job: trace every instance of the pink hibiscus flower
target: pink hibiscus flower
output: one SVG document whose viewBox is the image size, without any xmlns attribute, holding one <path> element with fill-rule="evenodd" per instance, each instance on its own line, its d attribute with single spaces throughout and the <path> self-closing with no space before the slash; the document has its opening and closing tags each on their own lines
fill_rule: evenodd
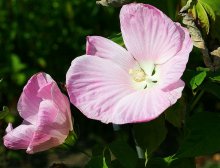
<svg viewBox="0 0 220 168">
<path fill-rule="evenodd" d="M 192 49 L 192 43 L 189 34 L 186 29 L 179 24 L 174 22 L 158 9 L 150 5 L 144 4 L 133 3 L 128 5 L 123 6 L 120 13 L 120 20 L 122 35 L 127 50 L 115 43 L 105 38 L 97 36 L 92 36 L 87 38 L 86 55 L 74 59 L 67 73 L 66 78 L 67 89 L 72 103 L 85 115 L 89 118 L 99 120 L 105 123 L 110 123 L 121 124 L 128 123 L 149 121 L 156 118 L 165 110 L 176 102 L 181 96 L 184 86 L 184 82 L 180 79 L 185 69 L 189 55 Z"/>
<path fill-rule="evenodd" d="M 6 129 L 7 134 L 3 138 L 5 146 L 11 149 L 26 149 L 26 152 L 30 154 L 37 152 L 43 151 L 48 149 L 59 145 L 63 143 L 68 136 L 69 132 L 73 130 L 69 101 L 65 95 L 61 93 L 56 83 L 48 74 L 40 73 L 33 75 L 24 88 L 20 98 L 17 106 L 20 116 L 24 119 L 23 123 L 14 129 L 10 123 Z"/>
</svg>

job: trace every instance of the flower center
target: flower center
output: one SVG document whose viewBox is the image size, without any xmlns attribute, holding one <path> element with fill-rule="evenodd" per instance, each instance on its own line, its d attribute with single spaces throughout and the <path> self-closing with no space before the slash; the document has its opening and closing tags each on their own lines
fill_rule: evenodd
<svg viewBox="0 0 220 168">
<path fill-rule="evenodd" d="M 131 78 L 131 82 L 134 89 L 139 90 L 149 89 L 157 85 L 158 84 L 159 76 L 158 72 L 157 67 L 153 62 L 139 62 L 141 63 L 137 63 L 131 70 L 130 68 L 128 72 Z"/>
<path fill-rule="evenodd" d="M 129 73 L 132 77 L 134 81 L 138 82 L 142 82 L 146 80 L 147 76 L 143 69 L 139 68 L 141 69 L 131 69 L 130 68 Z"/>
</svg>

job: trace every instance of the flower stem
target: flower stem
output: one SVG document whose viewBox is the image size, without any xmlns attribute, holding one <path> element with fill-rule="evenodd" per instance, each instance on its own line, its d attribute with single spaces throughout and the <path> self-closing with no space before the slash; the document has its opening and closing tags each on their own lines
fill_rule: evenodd
<svg viewBox="0 0 220 168">
<path fill-rule="evenodd" d="M 204 93 L 204 90 L 201 90 L 199 94 L 198 93 L 198 97 L 197 95 L 196 97 L 192 103 L 190 107 L 189 112 L 190 112 L 194 109 L 198 102 L 201 98 Z"/>
</svg>

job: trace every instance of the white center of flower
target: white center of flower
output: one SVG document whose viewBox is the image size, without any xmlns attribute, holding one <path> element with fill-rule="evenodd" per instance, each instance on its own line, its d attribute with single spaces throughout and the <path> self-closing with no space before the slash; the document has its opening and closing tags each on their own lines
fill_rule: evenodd
<svg viewBox="0 0 220 168">
<path fill-rule="evenodd" d="M 132 83 L 134 88 L 138 90 L 148 89 L 151 88 L 157 84 L 158 80 L 158 73 L 156 73 L 156 67 L 153 63 L 149 63 L 143 62 L 145 63 L 142 63 L 135 65 L 135 67 L 129 70 L 129 75 L 130 73 Z"/>
</svg>

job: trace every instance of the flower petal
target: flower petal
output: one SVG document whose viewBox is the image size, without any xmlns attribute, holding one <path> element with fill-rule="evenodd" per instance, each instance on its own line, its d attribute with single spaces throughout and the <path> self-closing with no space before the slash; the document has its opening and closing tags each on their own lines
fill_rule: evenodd
<svg viewBox="0 0 220 168">
<path fill-rule="evenodd" d="M 12 131 L 13 129 L 12 123 L 8 123 L 8 125 L 5 131 L 7 132 L 5 133 L 8 133 Z"/>
<path fill-rule="evenodd" d="M 34 134 L 33 138 L 31 142 L 26 151 L 28 154 L 32 154 L 38 152 L 44 151 L 56 146 L 60 145 L 63 142 L 61 142 L 56 138 L 51 137 L 50 135 L 44 134 L 40 132 L 36 131 Z"/>
<path fill-rule="evenodd" d="M 4 143 L 4 144 L 7 148 L 14 149 L 26 149 L 28 146 L 32 138 L 34 131 L 34 126 L 32 125 L 26 125 L 22 124 L 9 132 L 3 137 Z"/>
<path fill-rule="evenodd" d="M 61 112 L 59 113 L 58 114 L 57 118 L 59 122 L 62 121 L 60 119 L 62 115 L 65 121 L 63 122 L 65 123 L 60 123 L 65 128 L 68 128 L 71 132 L 73 129 L 72 118 L 71 116 L 70 103 L 68 98 L 62 93 L 61 92 L 56 83 L 54 83 L 51 89 L 52 97 L 52 98 L 54 102 L 59 108 Z"/>
<path fill-rule="evenodd" d="M 68 71 L 66 76 L 66 80 L 67 90 L 71 101 L 76 107 L 80 109 L 81 112 L 89 118 L 99 120 L 106 123 L 110 122 L 109 119 L 112 113 L 113 106 L 122 98 L 126 95 L 130 94 L 130 93 L 134 92 L 128 72 L 124 71 L 121 67 L 114 63 L 108 60 L 98 57 L 86 56 L 82 56 L 75 59 L 72 63 Z"/>
<path fill-rule="evenodd" d="M 184 86 L 184 83 L 181 81 L 179 81 L 171 86 L 170 86 L 163 90 L 161 90 L 157 87 L 150 89 L 149 89 L 138 91 L 123 98 L 119 101 L 115 107 L 112 112 L 112 117 L 110 121 L 116 124 L 123 124 L 127 123 L 144 122 L 149 121 L 154 119 L 157 117 L 169 107 L 175 103 L 180 97 Z"/>
<path fill-rule="evenodd" d="M 176 54 L 181 49 L 182 43 L 182 33 L 174 22 L 158 9 L 150 5 L 138 3 L 131 3 L 122 7 L 120 14 L 121 29 L 124 41 L 126 46 L 128 50 L 139 62 L 144 60 L 147 61 L 152 61 L 158 64 L 163 63 L 168 60 Z"/>
<path fill-rule="evenodd" d="M 157 66 L 156 70 L 156 74 L 157 72 L 159 76 L 158 77 L 160 85 L 164 86 L 168 86 L 173 83 L 180 79 L 186 67 L 187 61 L 188 63 L 189 54 L 191 51 L 193 47 L 193 44 L 189 35 L 188 31 L 185 29 L 183 29 L 184 33 L 184 36 L 182 48 L 176 55 L 166 62 Z"/>
<path fill-rule="evenodd" d="M 53 82 L 53 79 L 48 75 L 44 73 L 39 73 L 34 75 L 33 75 L 24 88 L 19 100 L 18 103 L 17 107 L 20 115 L 22 118 L 33 124 L 36 123 L 38 110 L 40 102 L 43 99 L 37 96 L 38 92 L 38 90 L 46 85 L 47 85 L 48 82 Z"/>
<path fill-rule="evenodd" d="M 173 83 L 167 87 L 161 90 L 166 93 L 167 93 L 167 96 L 169 100 L 172 103 L 170 104 L 175 104 L 177 100 L 181 97 L 183 89 L 184 89 L 185 85 L 185 83 L 181 80 L 176 81 L 178 82 Z"/>
<path fill-rule="evenodd" d="M 30 143 L 27 149 L 27 153 L 31 154 L 37 152 L 43 151 L 61 144 L 64 142 L 69 133 L 69 127 L 67 127 L 68 123 L 67 121 L 66 123 L 66 117 L 63 113 L 58 107 L 52 100 L 45 100 L 40 103 L 38 116 L 38 120 L 36 128 L 36 130 Z"/>
<path fill-rule="evenodd" d="M 134 65 L 135 61 L 134 59 L 124 48 L 110 40 L 99 36 L 88 36 L 87 39 L 86 50 L 86 54 L 89 55 L 100 56 L 98 57 L 103 58 L 112 61 L 117 64 L 119 65 L 126 70 L 130 68 Z"/>
<path fill-rule="evenodd" d="M 51 136 L 59 139 L 59 138 L 63 138 L 63 136 L 67 136 L 69 133 L 70 128 L 69 125 L 67 118 L 66 114 L 65 116 L 65 110 L 64 112 L 60 110 L 56 104 L 54 104 L 54 102 L 50 100 L 45 100 L 40 103 L 40 104 L 38 116 L 37 128 L 36 129 L 37 131 Z"/>
</svg>

